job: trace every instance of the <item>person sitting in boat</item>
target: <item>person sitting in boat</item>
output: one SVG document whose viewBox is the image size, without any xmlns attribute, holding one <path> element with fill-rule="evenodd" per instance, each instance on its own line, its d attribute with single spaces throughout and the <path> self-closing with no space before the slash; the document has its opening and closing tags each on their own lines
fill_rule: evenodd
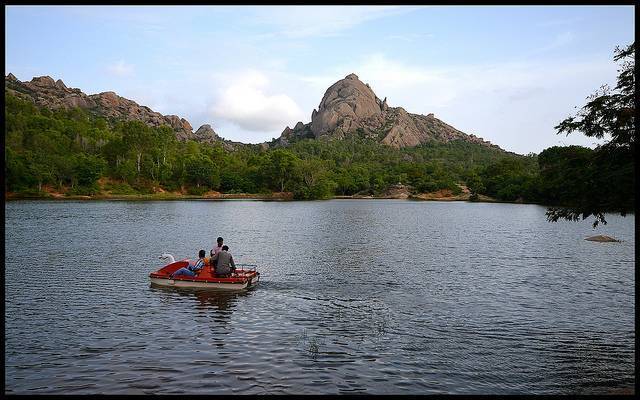
<svg viewBox="0 0 640 400">
<path fill-rule="evenodd" d="M 227 277 L 233 272 L 235 272 L 236 267 L 232 255 L 228 252 L 229 248 L 227 245 L 224 245 L 221 250 L 221 251 L 216 254 L 212 260 L 216 263 L 216 276 L 221 277 Z"/>
<path fill-rule="evenodd" d="M 217 243 L 217 244 L 214 248 L 210 250 L 210 256 L 213 257 L 222 250 L 223 244 L 224 239 L 222 237 L 218 237 L 216 241 Z"/>
<path fill-rule="evenodd" d="M 185 267 L 179 269 L 169 276 L 171 278 L 182 275 L 185 275 L 193 277 L 197 275 L 197 274 L 205 265 L 207 261 L 205 257 L 206 253 L 205 250 L 199 250 L 199 259 L 194 263 L 185 268 Z"/>
<path fill-rule="evenodd" d="M 211 272 L 215 274 L 216 261 L 214 261 L 214 259 L 215 255 L 219 253 L 222 249 L 223 245 L 223 238 L 218 236 L 217 241 L 217 246 L 210 250 L 210 254 L 211 258 L 210 257 Z"/>
</svg>

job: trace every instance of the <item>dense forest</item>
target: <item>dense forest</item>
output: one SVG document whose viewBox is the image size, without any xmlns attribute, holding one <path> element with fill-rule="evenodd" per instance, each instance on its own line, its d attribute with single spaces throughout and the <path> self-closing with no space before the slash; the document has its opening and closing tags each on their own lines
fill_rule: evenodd
<svg viewBox="0 0 640 400">
<path fill-rule="evenodd" d="M 416 192 L 429 192 L 446 189 L 459 194 L 459 184 L 467 184 L 474 193 L 483 194 L 503 200 L 536 200 L 537 159 L 534 155 L 524 156 L 504 152 L 498 149 L 464 142 L 437 143 L 404 149 L 395 149 L 356 135 L 343 140 L 301 140 L 285 148 L 267 148 L 257 145 L 239 146 L 236 150 L 228 151 L 219 144 L 204 144 L 191 141 L 178 142 L 169 127 L 154 128 L 137 121 L 107 121 L 80 109 L 51 111 L 5 93 L 5 189 L 10 192 L 44 196 L 43 185 L 48 185 L 66 193 L 90 195 L 101 191 L 97 180 L 102 177 L 110 178 L 107 190 L 114 194 L 152 193 L 158 187 L 168 191 L 186 190 L 189 194 L 199 195 L 210 190 L 232 193 L 292 192 L 295 199 L 322 199 L 337 195 L 379 195 L 395 184 L 409 185 Z"/>
<path fill-rule="evenodd" d="M 179 142 L 169 127 L 154 128 L 137 121 L 108 121 L 80 109 L 54 111 L 42 108 L 5 92 L 5 191 L 25 197 L 46 197 L 45 185 L 70 195 L 93 195 L 105 190 L 115 195 L 148 194 L 160 189 L 199 195 L 211 190 L 227 193 L 250 193 L 291 192 L 295 199 L 325 199 L 337 195 L 380 195 L 396 184 L 409 185 L 416 194 L 447 189 L 454 194 L 460 193 L 462 184 L 470 188 L 472 201 L 482 194 L 501 201 L 519 201 L 561 206 L 576 206 L 593 199 L 593 185 L 599 185 L 612 210 L 622 203 L 633 206 L 634 197 L 619 187 L 633 187 L 633 160 L 628 157 L 603 157 L 596 151 L 580 146 L 552 147 L 539 154 L 519 155 L 482 145 L 459 141 L 426 144 L 412 148 L 395 149 L 355 134 L 342 140 L 303 139 L 285 148 L 270 148 L 258 145 L 247 145 L 228 151 L 219 143 L 212 145 L 191 141 Z M 110 178 L 101 186 L 97 183 L 102 177 Z"/>
</svg>

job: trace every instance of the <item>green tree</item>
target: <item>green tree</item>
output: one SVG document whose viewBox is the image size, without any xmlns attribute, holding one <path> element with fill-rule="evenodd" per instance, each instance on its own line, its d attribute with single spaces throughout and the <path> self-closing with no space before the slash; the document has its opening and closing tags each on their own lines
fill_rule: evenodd
<svg viewBox="0 0 640 400">
<path fill-rule="evenodd" d="M 281 192 L 285 192 L 285 184 L 293 177 L 296 164 L 299 160 L 291 151 L 283 149 L 276 149 L 269 153 L 269 161 L 266 172 L 269 179 L 276 183 L 276 188 Z"/>
<path fill-rule="evenodd" d="M 196 185 L 199 189 L 202 184 L 210 188 L 218 188 L 220 183 L 219 176 L 219 171 L 218 169 L 209 158 L 202 156 L 199 157 L 191 155 L 185 161 L 185 168 L 186 180 L 188 183 Z"/>
<path fill-rule="evenodd" d="M 136 170 L 138 175 L 141 173 L 141 162 L 144 151 L 151 146 L 153 138 L 151 128 L 140 121 L 127 121 L 122 123 L 120 127 L 124 144 L 135 152 L 136 160 Z"/>
<path fill-rule="evenodd" d="M 92 194 L 98 191 L 97 181 L 101 176 L 107 165 L 106 161 L 98 156 L 80 154 L 75 157 L 73 170 L 75 181 L 77 182 L 76 193 L 88 194 Z"/>
<path fill-rule="evenodd" d="M 635 43 L 623 48 L 616 47 L 614 61 L 618 62 L 620 67 L 616 86 L 612 89 L 605 85 L 588 98 L 587 104 L 574 116 L 566 118 L 555 127 L 558 134 L 565 133 L 580 132 L 587 136 L 601 139 L 610 136 L 610 140 L 595 149 L 592 167 L 590 171 L 591 184 L 584 187 L 584 191 L 579 197 L 580 201 L 576 201 L 568 207 L 552 207 L 547 210 L 547 220 L 556 221 L 561 218 L 576 221 L 591 216 L 595 217 L 594 228 L 601 222 L 606 225 L 605 212 L 614 212 L 624 216 L 629 212 L 634 211 L 635 203 L 635 167 Z M 613 201 L 602 193 L 613 194 Z"/>
<path fill-rule="evenodd" d="M 102 158 L 95 156 L 80 154 L 75 158 L 74 172 L 76 180 L 79 185 L 86 186 L 91 185 L 100 178 L 102 173 L 106 167 L 106 163 Z"/>
<path fill-rule="evenodd" d="M 300 175 L 301 181 L 294 191 L 294 197 L 301 199 L 324 199 L 331 196 L 336 186 L 335 182 L 330 179 L 326 161 L 317 158 L 303 159 L 297 165 L 296 172 Z"/>
<path fill-rule="evenodd" d="M 483 192 L 485 188 L 480 177 L 475 171 L 472 171 L 467 174 L 465 178 L 465 182 L 470 191 L 471 195 L 475 195 L 477 198 L 477 195 Z"/>
</svg>

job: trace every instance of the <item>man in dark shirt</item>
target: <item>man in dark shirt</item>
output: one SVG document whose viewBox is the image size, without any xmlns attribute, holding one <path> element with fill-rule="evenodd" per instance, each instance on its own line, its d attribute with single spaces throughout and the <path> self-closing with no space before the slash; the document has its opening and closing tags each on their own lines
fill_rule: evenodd
<svg viewBox="0 0 640 400">
<path fill-rule="evenodd" d="M 215 255 L 219 253 L 222 249 L 223 245 L 223 238 L 218 236 L 217 241 L 217 246 L 214 247 L 210 252 L 210 262 L 212 275 L 216 273 L 216 263 L 214 260 Z"/>
<path fill-rule="evenodd" d="M 227 245 L 224 245 L 221 250 L 221 251 L 214 255 L 213 261 L 216 263 L 216 276 L 226 277 L 230 275 L 231 272 L 235 272 L 235 263 L 232 256 L 228 251 L 229 249 Z"/>
</svg>

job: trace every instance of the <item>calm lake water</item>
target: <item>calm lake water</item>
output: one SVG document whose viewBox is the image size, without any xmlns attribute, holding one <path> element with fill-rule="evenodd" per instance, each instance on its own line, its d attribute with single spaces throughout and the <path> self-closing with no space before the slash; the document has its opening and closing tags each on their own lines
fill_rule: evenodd
<svg viewBox="0 0 640 400">
<path fill-rule="evenodd" d="M 608 216 L 609 224 L 592 230 L 591 221 L 547 223 L 544 207 L 530 205 L 392 200 L 334 200 L 309 202 L 211 201 L 130 202 L 124 201 L 12 201 L 5 204 L 5 393 L 132 394 L 194 393 L 199 394 L 427 394 L 438 393 L 501 394 L 545 394 L 608 393 L 635 387 L 635 248 L 634 217 Z M 151 287 L 147 274 L 163 265 L 157 256 L 168 251 L 177 258 L 196 258 L 198 249 L 211 249 L 217 236 L 223 236 L 237 262 L 257 263 L 262 276 L 258 288 L 244 293 L 180 291 Z M 601 233 L 621 239 L 622 243 L 595 243 L 583 238 Z"/>
</svg>

